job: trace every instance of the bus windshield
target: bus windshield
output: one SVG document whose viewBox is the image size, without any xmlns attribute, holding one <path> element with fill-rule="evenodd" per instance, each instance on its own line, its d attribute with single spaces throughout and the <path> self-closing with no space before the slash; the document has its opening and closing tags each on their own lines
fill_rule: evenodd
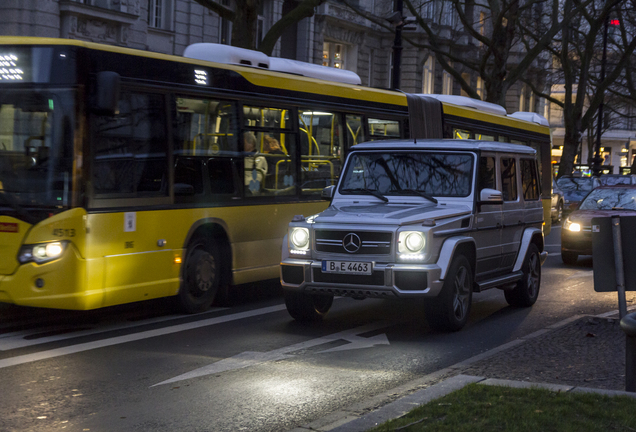
<svg viewBox="0 0 636 432">
<path fill-rule="evenodd" d="M 74 111 L 74 91 L 67 89 L 3 89 L 0 93 L 0 192 L 0 208 L 6 208 L 7 204 L 15 210 L 21 209 L 20 213 L 29 208 L 39 208 L 44 209 L 65 208 L 71 205 L 72 187 Z"/>
<path fill-rule="evenodd" d="M 418 192 L 431 196 L 440 197 L 465 197 L 471 194 L 473 157 L 469 154 L 463 154 L 423 152 L 409 153 L 358 153 L 352 154 L 347 166 L 346 172 L 340 186 L 340 192 L 344 194 L 356 193 L 361 190 L 370 190 L 386 196 L 407 194 L 418 195 Z"/>
</svg>

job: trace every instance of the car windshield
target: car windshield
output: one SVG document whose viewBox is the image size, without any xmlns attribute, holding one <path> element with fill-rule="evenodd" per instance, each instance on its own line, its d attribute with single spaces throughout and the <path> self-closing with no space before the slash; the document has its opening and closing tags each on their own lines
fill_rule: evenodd
<svg viewBox="0 0 636 432">
<path fill-rule="evenodd" d="M 340 192 L 344 194 L 356 194 L 361 190 L 367 190 L 377 192 L 385 196 L 398 195 L 403 195 L 446 197 L 465 197 L 471 194 L 472 178 L 472 170 L 474 158 L 473 154 L 467 154 L 431 152 L 407 152 L 373 153 L 362 152 L 352 154 L 348 162 L 347 167 L 340 185 Z"/>
<path fill-rule="evenodd" d="M 73 168 L 74 90 L 65 89 L 31 89 L 13 90 L 3 89 L 0 93 L 0 191 L 4 197 L 0 206 L 10 203 L 12 208 L 21 207 L 59 208 L 69 206 L 70 202 Z"/>
<path fill-rule="evenodd" d="M 604 210 L 621 209 L 636 210 L 636 188 L 630 188 L 615 187 L 611 188 L 598 188 L 591 192 L 580 205 L 580 210 Z"/>
<path fill-rule="evenodd" d="M 602 185 L 611 185 L 632 184 L 632 177 L 630 176 L 601 176 L 599 180 Z"/>
<path fill-rule="evenodd" d="M 585 191 L 590 192 L 593 188 L 593 179 L 590 177 L 563 177 L 557 180 L 557 185 L 564 191 Z"/>
</svg>

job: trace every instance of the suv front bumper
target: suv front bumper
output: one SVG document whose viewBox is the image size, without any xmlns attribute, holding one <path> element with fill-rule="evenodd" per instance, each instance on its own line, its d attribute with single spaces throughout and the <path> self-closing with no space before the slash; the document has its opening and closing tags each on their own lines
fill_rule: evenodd
<svg viewBox="0 0 636 432">
<path fill-rule="evenodd" d="M 322 260 L 313 260 L 286 259 L 281 262 L 281 284 L 285 290 L 313 293 L 323 293 L 341 296 L 358 297 L 397 298 L 408 298 L 437 297 L 444 283 L 441 279 L 441 268 L 435 264 L 398 264 L 392 263 L 374 264 L 372 275 L 359 275 L 328 273 L 322 271 Z"/>
</svg>

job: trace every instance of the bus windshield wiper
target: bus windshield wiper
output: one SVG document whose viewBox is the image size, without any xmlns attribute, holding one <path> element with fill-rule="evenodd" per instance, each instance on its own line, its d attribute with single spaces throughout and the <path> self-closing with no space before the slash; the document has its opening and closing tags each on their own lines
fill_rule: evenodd
<svg viewBox="0 0 636 432">
<path fill-rule="evenodd" d="M 432 196 L 424 192 L 418 190 L 410 189 L 399 189 L 401 190 L 393 191 L 399 194 L 407 193 L 411 193 L 416 194 L 427 199 L 427 200 L 431 201 L 436 204 L 438 203 L 438 200 Z"/>
<path fill-rule="evenodd" d="M 378 191 L 365 188 L 345 188 L 347 189 L 342 189 L 342 192 L 362 192 L 367 194 L 372 195 L 380 199 L 385 202 L 389 202 L 389 199 L 380 193 Z"/>
<path fill-rule="evenodd" d="M 0 200 L 5 202 L 9 207 L 16 211 L 17 214 L 22 217 L 23 220 L 31 224 L 37 223 L 37 220 L 32 216 L 21 206 L 16 198 L 10 193 L 4 190 L 0 190 Z"/>
</svg>

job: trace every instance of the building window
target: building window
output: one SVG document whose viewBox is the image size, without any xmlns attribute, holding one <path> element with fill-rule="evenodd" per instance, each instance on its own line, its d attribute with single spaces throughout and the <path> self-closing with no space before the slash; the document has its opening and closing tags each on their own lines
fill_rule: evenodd
<svg viewBox="0 0 636 432">
<path fill-rule="evenodd" d="M 232 23 L 228 20 L 221 18 L 220 27 L 219 25 L 220 31 L 219 40 L 221 44 L 231 45 L 231 39 Z M 230 0 L 221 0 L 221 5 L 228 7 L 230 6 Z"/>
<path fill-rule="evenodd" d="M 148 22 L 150 27 L 165 30 L 172 30 L 173 0 L 149 0 L 149 17 Z"/>
<path fill-rule="evenodd" d="M 345 55 L 346 49 L 345 45 L 337 43 L 325 42 L 323 44 L 323 66 L 333 67 L 340 69 L 345 69 Z"/>
<path fill-rule="evenodd" d="M 471 78 L 469 73 L 462 73 L 462 79 L 470 85 Z M 468 97 L 468 94 L 462 87 L 461 91 L 461 95 L 464 96 Z"/>
<path fill-rule="evenodd" d="M 429 57 L 424 64 L 423 71 L 423 78 L 422 93 L 427 94 L 434 94 L 434 60 L 432 56 Z"/>
<path fill-rule="evenodd" d="M 476 91 L 479 96 L 481 100 L 484 100 L 485 95 L 484 86 L 484 82 L 482 78 L 478 76 L 477 80 L 477 84 Z"/>
<path fill-rule="evenodd" d="M 453 93 L 453 79 L 450 73 L 445 70 L 444 69 L 443 75 L 443 79 L 442 94 L 448 95 L 452 95 Z M 452 67 L 452 62 L 449 62 L 449 66 Z"/>
</svg>

